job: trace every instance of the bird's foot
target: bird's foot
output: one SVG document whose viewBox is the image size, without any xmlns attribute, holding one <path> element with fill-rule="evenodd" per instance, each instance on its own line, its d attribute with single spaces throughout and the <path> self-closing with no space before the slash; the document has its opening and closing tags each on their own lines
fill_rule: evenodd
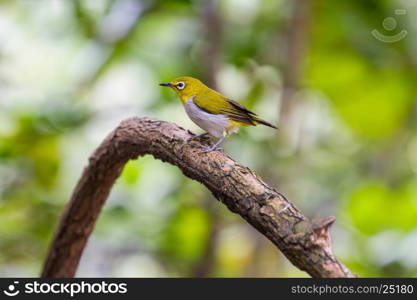
<svg viewBox="0 0 417 300">
<path fill-rule="evenodd" d="M 220 151 L 223 150 L 223 149 L 217 146 L 211 146 L 213 147 L 209 147 L 202 151 L 202 153 L 207 153 L 218 150 Z"/>
</svg>

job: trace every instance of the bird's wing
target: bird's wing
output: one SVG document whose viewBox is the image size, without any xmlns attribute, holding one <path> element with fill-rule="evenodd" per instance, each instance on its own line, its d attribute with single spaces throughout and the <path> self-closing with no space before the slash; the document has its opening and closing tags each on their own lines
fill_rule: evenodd
<svg viewBox="0 0 417 300">
<path fill-rule="evenodd" d="M 256 114 L 247 109 L 242 105 L 235 101 L 224 97 L 219 94 L 215 97 L 211 97 L 204 95 L 196 95 L 193 100 L 196 105 L 203 110 L 209 113 L 216 114 L 223 114 L 228 116 L 231 120 L 251 125 L 256 125 Z"/>
</svg>

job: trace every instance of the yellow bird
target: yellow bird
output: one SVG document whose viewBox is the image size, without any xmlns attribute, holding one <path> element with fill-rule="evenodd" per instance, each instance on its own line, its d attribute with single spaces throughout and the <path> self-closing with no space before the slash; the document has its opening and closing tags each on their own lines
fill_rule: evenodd
<svg viewBox="0 0 417 300">
<path fill-rule="evenodd" d="M 265 125 L 276 129 L 277 127 L 261 119 L 254 113 L 247 109 L 242 105 L 235 101 L 227 98 L 214 90 L 209 88 L 199 80 L 191 77 L 180 77 L 168 83 L 160 83 L 160 85 L 172 88 L 176 92 L 184 106 L 187 114 L 193 122 L 212 136 L 218 139 L 211 147 L 207 148 L 204 152 L 209 152 L 220 149 L 218 146 L 228 135 L 237 131 L 240 126 L 255 126 L 259 124 Z"/>
</svg>

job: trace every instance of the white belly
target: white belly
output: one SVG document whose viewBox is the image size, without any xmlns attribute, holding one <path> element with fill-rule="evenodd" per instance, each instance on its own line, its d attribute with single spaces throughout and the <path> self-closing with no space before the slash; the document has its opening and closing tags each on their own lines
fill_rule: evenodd
<svg viewBox="0 0 417 300">
<path fill-rule="evenodd" d="M 226 116 L 221 114 L 217 115 L 209 113 L 201 109 L 196 105 L 195 105 L 193 101 L 193 97 L 186 101 L 185 105 L 185 109 L 188 115 L 193 122 L 206 131 L 211 135 L 217 138 L 221 138 L 221 137 L 225 136 L 227 127 L 229 126 L 229 118 Z"/>
</svg>

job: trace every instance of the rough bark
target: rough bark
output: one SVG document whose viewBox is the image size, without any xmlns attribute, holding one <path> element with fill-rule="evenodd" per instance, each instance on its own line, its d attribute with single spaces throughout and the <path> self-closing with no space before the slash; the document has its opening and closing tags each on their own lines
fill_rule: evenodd
<svg viewBox="0 0 417 300">
<path fill-rule="evenodd" d="M 333 256 L 329 229 L 335 217 L 317 220 L 309 220 L 291 203 L 280 193 L 268 185 L 252 171 L 248 168 L 240 165 L 222 152 L 201 153 L 203 148 L 208 144 L 204 138 L 187 142 L 185 141 L 194 135 L 172 123 L 146 118 L 132 118 L 122 122 L 102 143 L 92 155 L 80 179 L 64 212 L 49 251 L 42 273 L 42 277 L 74 277 L 81 255 L 104 203 L 114 183 L 127 161 L 148 154 L 176 166 L 187 176 L 204 184 L 218 200 L 225 204 L 231 211 L 238 214 L 276 245 L 294 265 L 314 277 L 353 277 L 354 275 Z"/>
</svg>

